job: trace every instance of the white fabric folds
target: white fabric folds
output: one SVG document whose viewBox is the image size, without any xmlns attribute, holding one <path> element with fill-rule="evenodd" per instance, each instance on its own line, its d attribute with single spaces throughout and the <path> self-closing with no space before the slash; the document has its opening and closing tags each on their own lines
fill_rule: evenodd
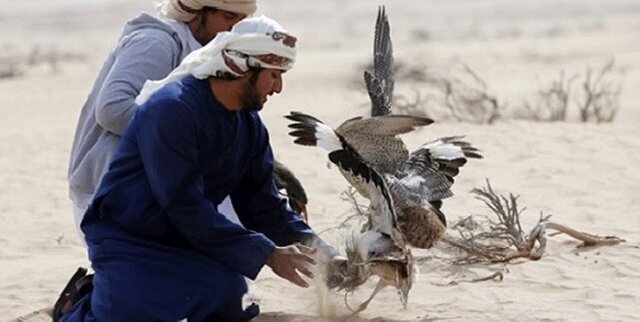
<svg viewBox="0 0 640 322">
<path fill-rule="evenodd" d="M 213 7 L 218 9 L 246 15 L 248 16 L 254 14 L 257 8 L 256 0 L 165 0 L 158 3 L 157 8 L 160 14 L 165 17 L 184 22 L 187 22 L 191 20 L 195 17 L 195 11 L 202 9 L 204 7 Z"/>
<path fill-rule="evenodd" d="M 190 74 L 199 79 L 204 79 L 212 76 L 219 78 L 236 78 L 244 76 L 250 67 L 257 67 L 271 69 L 288 70 L 294 65 L 296 54 L 296 38 L 287 34 L 285 30 L 274 20 L 265 16 L 244 19 L 236 24 L 230 32 L 220 32 L 210 43 L 186 56 L 180 65 L 165 78 L 157 81 L 146 81 L 136 100 L 136 104 L 141 105 L 156 91 L 167 83 L 180 79 Z"/>
</svg>

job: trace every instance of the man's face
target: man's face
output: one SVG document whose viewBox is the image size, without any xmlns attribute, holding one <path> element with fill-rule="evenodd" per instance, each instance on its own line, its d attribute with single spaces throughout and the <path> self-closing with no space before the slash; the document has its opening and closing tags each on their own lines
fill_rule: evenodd
<svg viewBox="0 0 640 322">
<path fill-rule="evenodd" d="M 240 100 L 244 109 L 258 111 L 262 109 L 269 96 L 282 91 L 283 85 L 282 75 L 283 71 L 274 69 L 261 69 L 263 70 L 253 72 L 247 76 L 247 80 L 243 87 Z"/>
<path fill-rule="evenodd" d="M 223 10 L 207 8 L 205 8 L 196 16 L 197 24 L 195 30 L 192 30 L 194 36 L 203 46 L 213 40 L 218 33 L 224 31 L 230 31 L 235 24 L 246 17 L 245 15 Z"/>
</svg>

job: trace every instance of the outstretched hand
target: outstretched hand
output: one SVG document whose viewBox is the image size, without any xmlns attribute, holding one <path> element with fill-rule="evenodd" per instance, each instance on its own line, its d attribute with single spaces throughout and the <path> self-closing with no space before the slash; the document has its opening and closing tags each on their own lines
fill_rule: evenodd
<svg viewBox="0 0 640 322">
<path fill-rule="evenodd" d="M 280 247 L 276 247 L 272 254 L 267 258 L 266 265 L 270 267 L 275 274 L 301 287 L 307 288 L 310 285 L 301 277 L 300 273 L 310 278 L 314 278 L 314 275 L 309 268 L 309 264 L 313 265 L 317 264 L 313 256 L 318 249 L 302 245 L 289 245 L 291 246 Z"/>
</svg>

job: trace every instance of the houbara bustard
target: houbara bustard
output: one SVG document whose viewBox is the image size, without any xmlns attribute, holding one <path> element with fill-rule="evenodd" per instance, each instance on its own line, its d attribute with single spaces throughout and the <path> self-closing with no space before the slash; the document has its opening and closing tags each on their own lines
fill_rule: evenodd
<svg viewBox="0 0 640 322">
<path fill-rule="evenodd" d="M 401 301 L 406 308 L 407 300 L 414 278 L 414 259 L 403 235 L 400 231 L 393 201 L 385 179 L 359 155 L 357 151 L 339 134 L 325 126 L 325 136 L 318 140 L 318 144 L 326 147 L 330 150 L 329 159 L 352 178 L 359 183 L 359 187 L 368 197 L 370 201 L 367 220 L 362 230 L 353 234 L 346 242 L 347 264 L 341 272 L 334 272 L 333 276 L 334 280 L 329 282 L 329 287 L 352 291 L 364 283 L 370 276 L 374 275 L 379 277 L 378 283 L 369 298 L 358 307 L 352 314 L 356 314 L 365 309 L 377 293 L 386 286 L 394 286 L 401 296 Z"/>
<path fill-rule="evenodd" d="M 361 231 L 347 241 L 347 266 L 328 283 L 330 287 L 352 291 L 359 287 L 373 274 L 381 278 L 372 294 L 354 313 L 364 310 L 373 297 L 386 285 L 393 285 L 400 293 L 402 302 L 405 306 L 414 275 L 413 259 L 409 247 L 430 248 L 443 237 L 446 229 L 446 218 L 440 210 L 441 200 L 452 195 L 451 188 L 455 177 L 468 158 L 482 158 L 477 150 L 459 137 L 446 137 L 427 143 L 410 153 L 398 135 L 410 132 L 418 128 L 432 123 L 432 119 L 408 115 L 391 115 L 391 107 L 394 87 L 393 70 L 393 57 L 389 25 L 384 7 L 380 7 L 377 16 L 374 43 L 374 72 L 365 72 L 364 77 L 371 102 L 371 115 L 366 117 L 355 117 L 344 122 L 334 130 L 315 117 L 294 111 L 285 117 L 293 121 L 289 126 L 297 144 L 321 147 L 329 151 L 329 158 L 338 168 L 350 184 L 362 195 L 369 200 L 368 219 Z"/>
<path fill-rule="evenodd" d="M 430 248 L 445 235 L 446 218 L 440 210 L 441 200 L 453 195 L 450 189 L 460 168 L 467 162 L 467 158 L 482 158 L 478 150 L 458 136 L 440 138 L 422 145 L 410 154 L 399 135 L 409 132 L 432 123 L 432 119 L 407 115 L 390 115 L 394 87 L 393 66 L 393 55 L 389 24 L 384 7 L 380 7 L 377 15 L 374 42 L 374 69 L 372 73 L 365 71 L 364 78 L 371 101 L 371 117 L 356 117 L 343 122 L 335 131 L 314 117 L 302 113 L 292 112 L 286 117 L 294 122 L 288 126 L 294 130 L 289 134 L 296 138 L 294 142 L 303 145 L 319 146 L 333 152 L 338 146 L 328 146 L 327 138 L 338 135 L 358 152 L 360 156 L 386 180 L 398 215 L 400 229 L 409 244 L 419 248 Z M 363 188 L 359 178 L 340 168 L 343 175 L 357 191 L 365 197 L 369 198 L 367 190 Z"/>
</svg>

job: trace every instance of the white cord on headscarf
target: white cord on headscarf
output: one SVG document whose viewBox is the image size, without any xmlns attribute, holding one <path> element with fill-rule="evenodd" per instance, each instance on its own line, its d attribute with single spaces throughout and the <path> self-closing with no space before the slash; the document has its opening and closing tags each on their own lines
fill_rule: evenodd
<svg viewBox="0 0 640 322">
<path fill-rule="evenodd" d="M 170 73 L 166 78 L 156 81 L 146 81 L 135 102 L 139 105 L 143 104 L 151 95 L 167 83 L 180 79 L 190 74 L 199 79 L 204 79 L 211 76 L 222 77 L 229 75 L 233 77 L 242 77 L 252 67 L 256 67 L 286 70 L 290 69 L 295 61 L 296 51 L 296 38 L 289 36 L 283 28 L 274 20 L 263 15 L 263 16 L 245 19 L 236 24 L 230 32 L 220 32 L 210 43 L 186 56 L 179 66 Z"/>
<path fill-rule="evenodd" d="M 248 16 L 254 14 L 257 8 L 256 0 L 163 0 L 157 3 L 157 8 L 161 16 L 184 22 L 190 21 L 195 17 L 195 13 L 192 11 L 200 10 L 204 7 L 213 7 L 218 9 L 246 15 Z"/>
</svg>

